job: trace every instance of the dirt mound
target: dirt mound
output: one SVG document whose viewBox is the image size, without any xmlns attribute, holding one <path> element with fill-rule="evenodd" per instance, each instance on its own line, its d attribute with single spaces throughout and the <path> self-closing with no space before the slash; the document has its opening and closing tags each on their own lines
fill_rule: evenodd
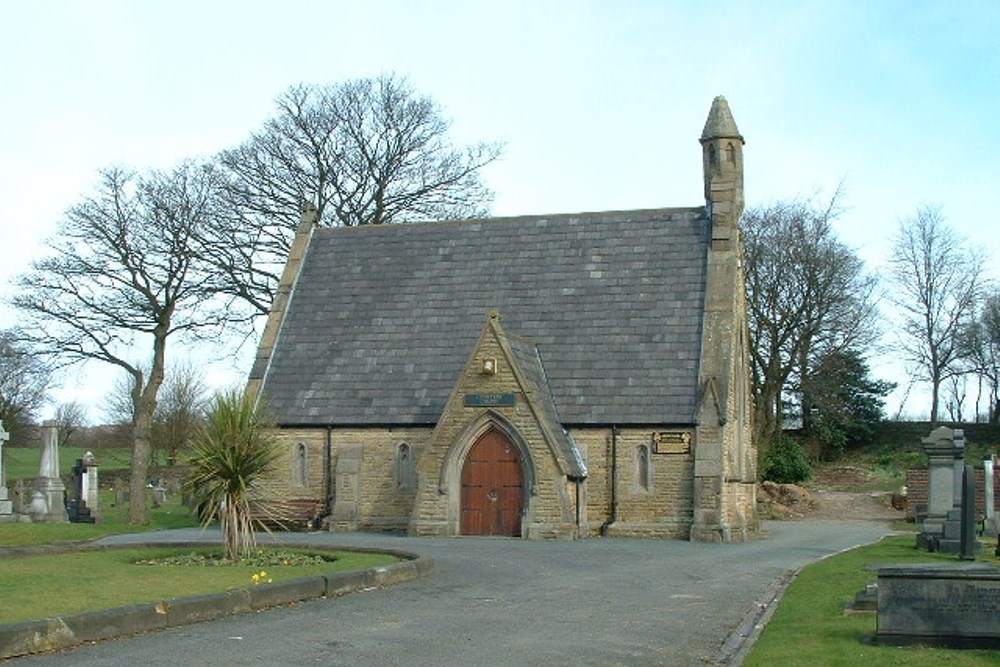
<svg viewBox="0 0 1000 667">
<path fill-rule="evenodd" d="M 815 496 L 803 487 L 792 484 L 780 484 L 769 481 L 763 481 L 758 488 L 758 502 L 761 515 L 769 518 L 784 519 L 802 518 L 817 508 L 818 504 Z"/>
<path fill-rule="evenodd" d="M 903 519 L 903 512 L 893 507 L 891 502 L 893 494 L 885 492 L 855 492 L 818 490 L 814 492 L 793 484 L 777 484 L 766 480 L 758 486 L 758 511 L 761 517 L 782 520 L 866 520 L 887 521 Z"/>
</svg>

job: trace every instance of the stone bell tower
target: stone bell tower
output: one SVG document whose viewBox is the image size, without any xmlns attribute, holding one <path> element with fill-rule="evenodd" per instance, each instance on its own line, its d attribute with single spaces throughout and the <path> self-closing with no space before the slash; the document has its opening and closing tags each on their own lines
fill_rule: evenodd
<svg viewBox="0 0 1000 667">
<path fill-rule="evenodd" d="M 743 162 L 743 140 L 724 97 L 714 98 L 700 141 L 703 148 L 704 188 L 707 215 L 711 228 L 711 242 L 707 252 L 707 272 L 702 334 L 695 454 L 694 487 L 694 517 L 690 539 L 700 541 L 724 541 L 746 539 L 758 526 L 755 495 L 756 457 L 751 431 L 751 402 L 746 304 L 739 222 L 744 207 Z"/>
<path fill-rule="evenodd" d="M 714 99 L 700 140 L 703 150 L 704 193 L 712 225 L 712 244 L 714 250 L 727 250 L 735 240 L 739 219 L 744 207 L 743 151 L 744 140 L 737 127 L 725 97 L 719 96 Z"/>
</svg>

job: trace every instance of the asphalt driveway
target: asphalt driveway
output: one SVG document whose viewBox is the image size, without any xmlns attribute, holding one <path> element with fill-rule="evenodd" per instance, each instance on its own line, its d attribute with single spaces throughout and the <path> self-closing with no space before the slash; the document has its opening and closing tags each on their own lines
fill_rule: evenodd
<svg viewBox="0 0 1000 667">
<path fill-rule="evenodd" d="M 728 637 L 786 573 L 818 558 L 873 540 L 888 532 L 887 524 L 858 521 L 767 523 L 767 539 L 743 544 L 698 544 L 674 541 L 596 538 L 572 542 L 544 542 L 481 538 L 410 538 L 392 535 L 325 533 L 280 535 L 285 542 L 401 549 L 432 557 L 437 565 L 434 575 L 386 589 L 365 591 L 357 594 L 77 648 L 64 653 L 26 657 L 10 661 L 15 665 L 144 667 L 190 665 L 462 665 L 662 665 L 679 666 L 715 664 Z M 155 539 L 185 541 L 212 536 L 192 529 L 155 534 Z M 112 537 L 115 542 L 151 541 L 148 535 Z"/>
</svg>

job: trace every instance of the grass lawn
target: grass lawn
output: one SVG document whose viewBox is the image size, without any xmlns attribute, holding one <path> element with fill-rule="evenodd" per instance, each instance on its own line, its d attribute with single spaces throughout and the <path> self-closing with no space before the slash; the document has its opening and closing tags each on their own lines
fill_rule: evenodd
<svg viewBox="0 0 1000 667">
<path fill-rule="evenodd" d="M 168 496 L 168 502 L 162 507 L 154 508 L 152 502 L 152 492 L 147 499 L 150 523 L 144 526 L 131 526 L 126 523 L 127 506 L 114 506 L 114 491 L 101 490 L 100 499 L 101 521 L 95 524 L 48 524 L 10 523 L 0 524 L 0 546 L 17 546 L 36 545 L 64 541 L 82 541 L 96 539 L 103 536 L 120 533 L 191 527 L 198 526 L 197 520 L 180 501 L 178 495 Z"/>
<path fill-rule="evenodd" d="M 889 537 L 876 544 L 858 548 L 807 566 L 789 587 L 771 621 L 744 663 L 744 667 L 811 666 L 878 667 L 892 665 L 937 667 L 946 664 L 950 667 L 1000 665 L 1000 652 L 992 651 L 951 650 L 914 647 L 903 648 L 872 646 L 861 643 L 864 637 L 875 635 L 876 615 L 844 616 L 844 608 L 875 574 L 866 568 L 868 564 L 957 561 L 954 555 L 929 554 L 914 549 L 915 536 L 908 534 Z M 1000 564 L 993 554 L 995 543 L 985 546 L 981 560 Z"/>
<path fill-rule="evenodd" d="M 263 568 L 253 565 L 229 565 L 217 566 L 136 564 L 137 560 L 192 553 L 191 548 L 137 548 L 22 557 L 2 560 L 3 575 L 0 579 L 0 623 L 30 620 L 139 603 L 210 593 L 252 586 L 252 576 Z M 398 558 L 391 555 L 348 552 L 314 552 L 337 559 L 332 562 L 289 566 L 279 565 L 266 567 L 267 576 L 275 582 L 338 571 L 365 569 L 397 562 Z"/>
<path fill-rule="evenodd" d="M 13 482 L 18 479 L 33 480 L 38 478 L 41 452 L 41 447 L 17 447 L 7 446 L 2 449 L 9 488 L 13 486 Z M 131 461 L 131 448 L 101 448 L 93 451 L 98 462 L 98 470 L 109 470 L 128 469 Z M 80 447 L 61 447 L 59 451 L 60 475 L 69 476 L 77 459 L 82 459 L 88 450 Z"/>
</svg>

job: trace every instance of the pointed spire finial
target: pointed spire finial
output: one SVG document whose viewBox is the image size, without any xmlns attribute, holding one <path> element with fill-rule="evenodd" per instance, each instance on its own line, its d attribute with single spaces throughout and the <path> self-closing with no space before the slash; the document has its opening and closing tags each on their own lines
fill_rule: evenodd
<svg viewBox="0 0 1000 667">
<path fill-rule="evenodd" d="M 725 97 L 720 95 L 714 99 L 700 140 L 703 143 L 712 139 L 725 138 L 738 138 L 742 144 L 746 144 L 737 127 Z"/>
</svg>

